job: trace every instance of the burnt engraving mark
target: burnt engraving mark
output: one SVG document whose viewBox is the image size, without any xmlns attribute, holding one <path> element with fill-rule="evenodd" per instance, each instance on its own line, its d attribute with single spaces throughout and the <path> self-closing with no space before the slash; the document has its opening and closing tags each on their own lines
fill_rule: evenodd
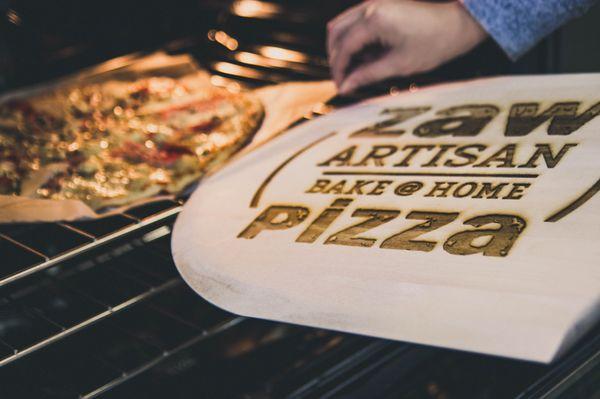
<svg viewBox="0 0 600 399">
<path fill-rule="evenodd" d="M 365 217 L 369 219 L 339 231 L 329 236 L 325 242 L 325 244 L 331 244 L 351 246 L 370 247 L 376 242 L 377 238 L 356 237 L 358 235 L 390 221 L 394 219 L 400 214 L 399 210 L 362 209 L 361 209 L 357 209 L 352 213 L 352 217 Z"/>
<path fill-rule="evenodd" d="M 301 223 L 306 219 L 310 212 L 309 208 L 302 206 L 274 205 L 269 207 L 253 220 L 238 236 L 238 238 L 242 238 L 251 239 L 257 236 L 262 230 L 282 230 L 291 228 Z"/>
<path fill-rule="evenodd" d="M 364 137 L 398 136 L 403 134 L 406 130 L 398 129 L 389 129 L 392 127 L 430 110 L 432 108 L 428 106 L 424 107 L 404 108 L 388 108 L 383 110 L 380 114 L 383 115 L 392 115 L 392 117 L 359 130 L 351 134 L 350 137 Z"/>
<path fill-rule="evenodd" d="M 498 256 L 502 257 L 507 256 L 515 241 L 520 234 L 526 227 L 526 223 L 524 219 L 515 215 L 486 215 L 472 218 L 464 222 L 465 225 L 470 225 L 478 228 L 490 224 L 495 224 L 500 226 L 496 229 L 483 229 L 469 230 L 457 233 L 453 235 L 445 242 L 443 247 L 446 252 L 457 255 L 468 255 L 481 253 L 485 256 Z M 478 239 L 483 239 L 486 241 L 482 244 L 476 243 Z"/>
<path fill-rule="evenodd" d="M 563 218 L 574 211 L 581 206 L 590 199 L 597 193 L 600 191 L 600 178 L 596 183 L 575 200 L 563 208 L 546 219 L 545 218 L 545 222 L 555 222 Z"/>
<path fill-rule="evenodd" d="M 459 213 L 455 212 L 451 213 L 429 212 L 419 211 L 412 211 L 406 217 L 406 219 L 415 220 L 425 220 L 425 221 L 387 238 L 380 245 L 381 248 L 412 250 L 427 252 L 432 251 L 436 244 L 435 241 L 414 240 L 418 237 L 426 233 L 433 231 L 450 223 L 458 217 Z"/>
<path fill-rule="evenodd" d="M 279 172 L 284 168 L 292 161 L 306 151 L 325 140 L 331 137 L 336 134 L 336 132 L 332 132 L 310 143 L 296 152 L 288 158 L 274 170 L 267 177 L 261 184 L 255 193 L 252 199 L 250 204 L 250 208 L 256 208 L 264 191 L 268 185 Z"/>
</svg>

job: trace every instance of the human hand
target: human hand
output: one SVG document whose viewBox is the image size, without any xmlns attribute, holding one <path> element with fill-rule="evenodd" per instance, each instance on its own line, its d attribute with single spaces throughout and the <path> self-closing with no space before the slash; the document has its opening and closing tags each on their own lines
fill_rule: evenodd
<svg viewBox="0 0 600 399">
<path fill-rule="evenodd" d="M 487 34 L 458 1 L 446 3 L 432 3 L 410 0 L 369 0 L 344 12 L 329 22 L 327 44 L 332 77 L 338 86 L 341 94 L 347 94 L 360 87 L 395 76 L 406 76 L 431 70 L 457 56 L 467 52 L 484 40 Z M 367 60 L 352 70 L 348 67 L 365 49 L 376 47 L 380 49 L 376 57 Z"/>
</svg>

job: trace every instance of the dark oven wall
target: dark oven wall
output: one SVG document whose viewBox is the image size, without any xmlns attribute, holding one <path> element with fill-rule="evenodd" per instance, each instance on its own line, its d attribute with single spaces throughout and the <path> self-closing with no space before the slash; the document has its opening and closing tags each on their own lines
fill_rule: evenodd
<svg viewBox="0 0 600 399">
<path fill-rule="evenodd" d="M 247 45 L 265 42 L 294 41 L 296 45 L 324 57 L 325 22 L 357 1 L 278 0 L 271 2 L 249 1 L 181 0 L 172 3 L 160 0 L 147 0 L 143 2 L 128 0 L 83 1 L 63 0 L 48 2 L 33 0 L 6 0 L 0 2 L 0 91 L 48 80 L 115 57 L 135 52 L 169 48 L 179 50 L 193 44 L 196 49 L 201 48 L 209 30 L 218 27 L 227 27 L 239 34 L 240 41 Z M 519 73 L 578 72 L 598 69 L 600 44 L 595 38 L 600 36 L 600 28 L 596 22 L 600 16 L 600 6 L 596 8 L 585 17 L 575 21 L 542 43 L 517 63 L 510 63 L 501 51 L 490 41 L 468 55 L 426 75 L 414 78 L 413 81 L 426 83 L 434 81 L 462 79 L 474 76 Z M 261 24 L 260 13 L 272 21 L 268 24 Z M 207 60 L 211 55 L 197 52 L 198 59 Z M 280 24 L 280 31 L 273 30 L 273 19 Z M 247 15 L 255 13 L 259 17 L 247 19 Z"/>
</svg>

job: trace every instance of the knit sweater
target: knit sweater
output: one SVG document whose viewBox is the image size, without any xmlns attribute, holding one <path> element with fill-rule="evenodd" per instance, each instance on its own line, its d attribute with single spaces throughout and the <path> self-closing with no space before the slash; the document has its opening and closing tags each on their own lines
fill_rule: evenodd
<svg viewBox="0 0 600 399">
<path fill-rule="evenodd" d="M 478 22 L 501 47 L 511 59 L 516 60 L 544 37 L 568 21 L 586 12 L 597 0 L 462 0 L 463 5 Z"/>
</svg>

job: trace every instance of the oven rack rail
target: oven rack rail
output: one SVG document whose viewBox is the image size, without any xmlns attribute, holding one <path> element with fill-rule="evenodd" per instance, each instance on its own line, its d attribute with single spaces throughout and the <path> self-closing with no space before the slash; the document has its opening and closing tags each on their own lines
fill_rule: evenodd
<svg viewBox="0 0 600 399">
<path fill-rule="evenodd" d="M 98 248 L 116 240 L 133 234 L 141 230 L 158 224 L 176 216 L 182 210 L 182 202 L 169 202 L 163 201 L 158 204 L 151 204 L 151 207 L 166 206 L 163 210 L 145 217 L 135 216 L 135 209 L 117 215 L 120 221 L 120 227 L 108 233 L 95 235 L 88 228 L 79 226 L 85 226 L 85 222 L 74 223 L 62 222 L 46 224 L 45 228 L 49 228 L 58 234 L 62 233 L 70 235 L 73 245 L 68 245 L 62 250 L 54 250 L 59 246 L 45 245 L 36 245 L 34 239 L 25 235 L 30 233 L 35 234 L 36 225 L 16 227 L 17 232 L 11 232 L 13 225 L 0 226 L 0 248 L 4 248 L 4 253 L 8 252 L 7 247 L 12 246 L 10 251 L 14 253 L 19 250 L 25 251 L 27 255 L 35 260 L 29 264 L 21 265 L 16 272 L 0 277 L 0 287 L 16 281 L 32 274 L 46 269 L 79 255 Z M 141 207 L 142 214 L 147 212 L 148 207 Z M 103 223 L 104 219 L 100 219 L 95 223 Z M 24 254 L 18 255 L 25 258 Z M 52 240 L 52 236 L 47 238 Z"/>
<path fill-rule="evenodd" d="M 182 343 L 172 350 L 163 352 L 159 357 L 153 359 L 131 371 L 124 373 L 119 377 L 88 393 L 79 396 L 83 399 L 88 399 L 95 398 L 123 383 L 139 375 L 171 357 L 176 355 L 184 350 L 205 340 L 215 336 L 236 326 L 247 319 L 243 317 L 233 317 L 207 329 L 202 331 L 197 335 Z"/>
<path fill-rule="evenodd" d="M 123 312 L 164 292 L 184 285 L 173 264 L 169 247 L 171 224 L 164 224 L 147 232 L 137 240 L 111 245 L 100 255 L 83 259 L 77 257 L 82 251 L 72 255 L 72 260 L 64 260 L 46 273 L 41 273 L 27 281 L 2 289 L 0 299 L 0 315 L 5 323 L 0 333 L 0 367 L 33 353 L 119 313 Z M 163 222 L 168 211 L 159 213 L 160 218 L 151 217 Z M 35 330 L 29 336 L 18 328 Z M 69 313 L 71 308 L 76 310 L 74 315 Z M 16 339 L 17 345 L 9 341 Z"/>
<path fill-rule="evenodd" d="M 99 322 L 120 311 L 125 310 L 137 303 L 145 300 L 165 290 L 181 284 L 180 279 L 174 278 L 160 285 L 156 288 L 152 287 L 147 291 L 114 306 L 109 306 L 104 310 L 72 326 L 66 327 L 46 318 L 34 309 L 28 309 L 26 310 L 45 319 L 52 324 L 55 324 L 61 331 L 42 340 L 34 343 L 20 350 L 15 348 L 11 347 L 9 343 L 2 341 L 4 345 L 10 348 L 14 353 L 0 360 L 0 367 L 4 366 L 12 362 L 30 354 L 81 330 L 97 322 Z"/>
<path fill-rule="evenodd" d="M 6 338 L 6 331 L 0 332 L 0 370 L 20 365 L 22 361 L 30 361 L 58 345 L 88 331 L 91 327 L 105 324 L 117 316 L 126 314 L 137 307 L 144 305 L 162 293 L 184 285 L 180 277 L 175 275 L 153 286 L 146 281 L 136 282 L 145 285 L 144 290 L 125 296 L 115 303 L 109 303 L 80 290 L 77 286 L 63 287 L 60 274 L 84 274 L 77 265 L 80 261 L 89 263 L 96 256 L 102 262 L 92 261 L 95 265 L 88 270 L 101 269 L 116 258 L 107 253 L 119 254 L 136 251 L 136 246 L 148 247 L 153 242 L 169 236 L 171 223 L 181 210 L 185 199 L 159 201 L 143 205 L 98 221 L 0 225 L 0 252 L 12 263 L 0 271 L 0 312 L 4 310 L 16 320 L 29 320 L 34 330 L 44 324 L 45 331 L 30 339 L 21 339 L 21 345 L 15 345 Z M 243 57 L 235 56 L 215 38 L 216 29 L 207 31 L 207 49 L 217 61 L 205 66 L 212 74 L 214 84 L 224 86 L 235 84 L 253 87 L 295 79 L 326 78 L 325 60 L 314 55 L 307 55 L 295 50 L 285 49 L 276 45 L 248 46 Z M 38 308 L 21 303 L 21 297 L 27 298 L 28 284 L 35 292 L 45 285 L 67 291 L 78 300 L 92 302 L 101 306 L 77 322 L 64 323 L 54 320 Z M 217 326 L 204 327 L 196 335 L 146 362 L 85 393 L 79 392 L 80 397 L 94 397 L 131 378 L 185 348 L 235 325 L 244 319 L 221 312 Z M 192 50 L 181 45 L 197 46 L 197 41 L 185 41 L 165 46 L 173 53 Z M 325 113 L 328 108 L 321 106 L 303 120 Z M 132 62 L 143 53 L 122 58 L 124 63 Z M 163 259 L 163 267 L 175 271 L 174 265 Z M 284 58 L 277 54 L 270 56 L 266 50 L 283 52 Z M 294 62 L 285 58 L 291 54 L 302 59 Z M 133 282 L 140 276 L 128 276 L 124 274 Z M 123 276 L 123 270 L 112 270 L 119 275 Z"/>
</svg>

